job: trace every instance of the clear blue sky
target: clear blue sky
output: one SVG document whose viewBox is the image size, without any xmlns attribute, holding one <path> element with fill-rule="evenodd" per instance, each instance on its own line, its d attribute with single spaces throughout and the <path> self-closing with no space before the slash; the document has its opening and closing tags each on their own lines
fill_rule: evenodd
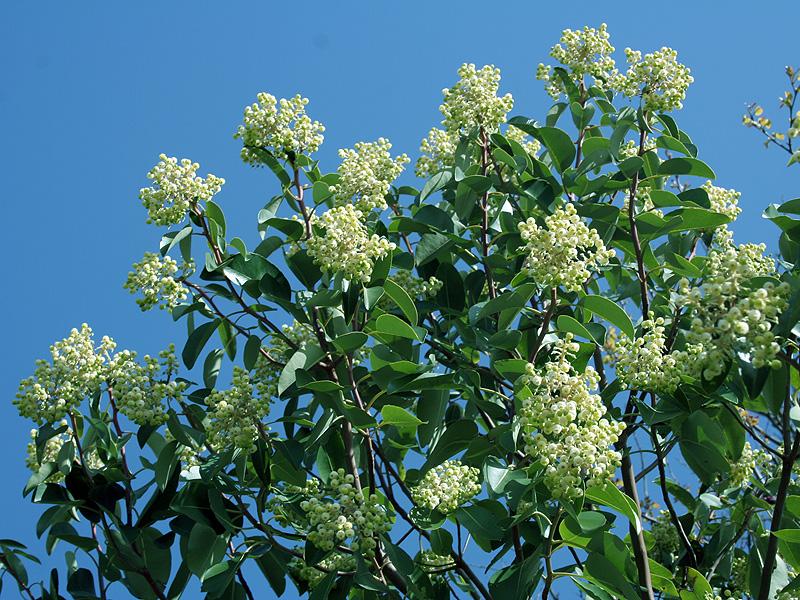
<svg viewBox="0 0 800 600">
<path fill-rule="evenodd" d="M 783 168 L 789 156 L 775 149 L 765 151 L 757 134 L 740 126 L 745 103 L 758 101 L 777 118 L 777 98 L 785 88 L 784 65 L 800 66 L 794 1 L 756 3 L 691 1 L 655 2 L 477 2 L 466 0 L 458 2 L 312 2 L 208 3 L 204 2 L 68 3 L 6 2 L 0 20 L 0 160 L 5 180 L 2 189 L 4 280 L 0 301 L 3 339 L 0 374 L 2 434 L 0 438 L 3 521 L 0 536 L 22 540 L 44 555 L 33 531 L 39 512 L 20 496 L 29 475 L 23 463 L 31 424 L 20 418 L 11 402 L 19 381 L 33 371 L 35 359 L 49 356 L 47 347 L 87 321 L 98 336 L 111 335 L 121 347 L 152 354 L 182 336 L 184 324 L 174 324 L 167 312 L 142 313 L 122 285 L 133 262 L 157 248 L 161 230 L 147 224 L 137 195 L 160 152 L 199 162 L 202 176 L 209 172 L 228 180 L 219 198 L 232 229 L 251 246 L 257 243 L 256 213 L 276 191 L 272 178 L 243 164 L 238 157 L 240 143 L 232 138 L 244 110 L 261 90 L 283 98 L 299 93 L 309 98 L 308 114 L 326 126 L 322 170 L 335 171 L 337 149 L 385 137 L 415 160 L 421 139 L 440 121 L 441 89 L 454 85 L 460 63 L 494 64 L 502 69 L 501 93 L 511 92 L 516 100 L 512 114 L 542 119 L 551 101 L 533 75 L 563 30 L 607 23 L 620 65 L 626 45 L 647 52 L 666 46 L 674 47 L 695 78 L 677 120 L 718 175 L 717 185 L 741 191 L 743 214 L 734 229 L 738 242 L 767 241 L 774 249 L 777 230 L 759 216 L 767 204 L 800 196 L 800 167 Z M 56 552 L 49 562 L 63 568 L 63 553 Z"/>
</svg>

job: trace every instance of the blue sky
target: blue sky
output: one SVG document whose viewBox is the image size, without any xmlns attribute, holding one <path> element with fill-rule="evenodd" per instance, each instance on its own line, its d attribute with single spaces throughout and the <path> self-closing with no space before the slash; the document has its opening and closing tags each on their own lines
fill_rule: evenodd
<svg viewBox="0 0 800 600">
<path fill-rule="evenodd" d="M 299 93 L 309 98 L 308 114 L 326 126 L 325 142 L 319 154 L 324 172 L 337 169 L 336 150 L 383 136 L 415 160 L 421 139 L 440 121 L 441 89 L 454 85 L 460 63 L 493 64 L 503 69 L 500 92 L 514 94 L 514 114 L 542 119 L 551 101 L 533 75 L 563 30 L 607 23 L 620 65 L 626 45 L 646 52 L 671 45 L 695 77 L 682 110 L 674 116 L 718 175 L 717 185 L 741 191 L 743 213 L 733 228 L 738 242 L 767 242 L 775 249 L 776 229 L 759 217 L 766 205 L 800 196 L 800 167 L 784 168 L 789 156 L 775 149 L 765 150 L 757 133 L 740 126 L 745 103 L 759 101 L 778 123 L 777 98 L 785 88 L 784 65 L 800 66 L 800 47 L 787 15 L 797 14 L 794 2 L 739 3 L 735 2 L 475 2 L 458 2 L 154 3 L 5 3 L 0 21 L 0 162 L 5 173 L 2 207 L 6 273 L 0 303 L 3 316 L 0 385 L 6 401 L 0 403 L 2 506 L 6 509 L 0 536 L 19 539 L 41 550 L 33 532 L 38 512 L 20 494 L 28 475 L 23 463 L 31 424 L 20 418 L 11 402 L 20 380 L 33 372 L 34 360 L 48 356 L 48 347 L 85 321 L 123 347 L 153 354 L 183 335 L 183 324 L 174 324 L 166 312 L 142 313 L 122 285 L 133 262 L 158 248 L 159 228 L 148 226 L 137 194 L 160 153 L 199 161 L 201 175 L 211 172 L 228 180 L 218 199 L 233 230 L 251 246 L 258 242 L 255 215 L 277 188 L 268 174 L 243 165 L 238 156 L 240 143 L 232 138 L 244 110 L 261 90 L 283 98 Z M 63 567 L 58 551 L 48 562 Z M 402 182 L 420 186 L 409 174 Z"/>
</svg>

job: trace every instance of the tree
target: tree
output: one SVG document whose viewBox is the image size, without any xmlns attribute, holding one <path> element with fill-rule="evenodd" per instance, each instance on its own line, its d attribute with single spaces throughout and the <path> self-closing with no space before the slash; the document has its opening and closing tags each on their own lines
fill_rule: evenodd
<svg viewBox="0 0 800 600">
<path fill-rule="evenodd" d="M 766 210 L 781 230 L 779 260 L 764 255 L 765 245 L 736 245 L 727 226 L 738 215 L 737 193 L 706 182 L 690 188 L 685 177 L 715 178 L 671 113 L 679 108 L 692 79 L 671 48 L 644 55 L 626 48 L 627 72 L 617 70 L 605 25 L 564 34 L 551 54 L 559 66 L 540 65 L 537 73 L 555 102 L 542 122 L 509 115 L 512 95 L 498 96 L 499 69 L 463 64 L 441 107 L 444 120 L 423 141 L 415 172 L 426 181 L 420 190 L 392 185 L 411 159 L 392 155 L 385 138 L 341 151 L 337 173 L 324 173 L 312 156 L 322 142 L 324 127 L 306 114 L 307 99 L 259 95 L 238 130 L 243 160 L 275 177 L 276 196 L 258 213 L 258 243 L 229 236 L 221 204 L 222 178 L 198 176 L 199 164 L 162 155 L 140 195 L 152 224 L 166 228 L 157 253 L 146 253 L 125 282 L 144 311 L 158 305 L 189 326 L 179 358 L 174 347 L 143 360 L 104 337 L 97 345 L 87 324 L 71 332 L 19 387 L 17 408 L 38 425 L 28 452 L 34 474 L 23 492 L 45 508 L 37 525 L 50 553 L 59 542 L 70 546 L 65 587 L 54 569 L 48 582 L 29 584 L 23 560 L 32 558 L 20 543 L 0 540 L 1 565 L 26 598 L 109 598 L 120 584 L 138 599 L 179 598 L 193 577 L 209 598 L 257 598 L 264 579 L 281 596 L 290 580 L 313 598 L 549 598 L 555 587 L 571 581 L 587 598 L 789 598 L 800 588 L 800 493 L 797 488 L 800 289 L 800 198 Z M 791 153 L 800 115 L 791 119 L 799 81 L 790 70 L 790 128 L 782 138 L 770 132 L 754 106 L 748 120 Z M 640 497 L 637 482 L 655 476 L 660 498 Z M 201 383 L 180 376 L 180 365 L 202 365 Z M 680 455 L 686 463 L 680 482 L 670 472 Z M 631 458 L 645 457 L 638 473 Z"/>
</svg>

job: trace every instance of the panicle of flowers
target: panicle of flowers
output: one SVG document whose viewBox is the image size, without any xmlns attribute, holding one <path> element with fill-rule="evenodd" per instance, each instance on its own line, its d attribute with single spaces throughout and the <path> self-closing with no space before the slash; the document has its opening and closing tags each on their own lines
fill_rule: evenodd
<svg viewBox="0 0 800 600">
<path fill-rule="evenodd" d="M 208 173 L 206 180 L 195 174 L 200 165 L 185 158 L 179 164 L 176 157 L 168 157 L 163 153 L 159 156 L 160 162 L 146 176 L 154 181 L 153 187 L 142 188 L 139 196 L 148 212 L 147 223 L 153 223 L 160 226 L 170 226 L 182 222 L 192 203 L 207 200 L 220 191 L 225 180 Z"/>
<path fill-rule="evenodd" d="M 411 490 L 413 502 L 418 505 L 447 514 L 451 513 L 480 493 L 481 487 L 479 481 L 480 471 L 476 468 L 463 465 L 460 460 L 448 461 L 428 471 L 419 485 Z"/>
<path fill-rule="evenodd" d="M 749 442 L 745 442 L 740 458 L 736 461 L 730 463 L 730 470 L 728 484 L 731 487 L 736 487 L 746 485 L 755 469 L 766 465 L 772 462 L 771 455 L 763 450 L 752 448 Z"/>
<path fill-rule="evenodd" d="M 360 549 L 365 557 L 373 557 L 377 543 L 374 536 L 390 531 L 392 524 L 388 515 L 375 494 L 366 496 L 354 487 L 355 477 L 351 474 L 345 474 L 344 468 L 331 472 L 329 479 L 329 498 L 325 497 L 326 491 L 313 495 L 300 503 L 300 507 L 307 515 L 309 529 L 307 538 L 320 549 L 330 551 L 339 545 L 355 551 Z"/>
<path fill-rule="evenodd" d="M 313 227 L 324 230 L 324 235 L 318 235 L 315 230 L 306 242 L 308 254 L 323 271 L 342 272 L 347 280 L 369 282 L 375 261 L 385 257 L 396 248 L 396 244 L 376 234 L 369 235 L 366 225 L 362 221 L 364 214 L 350 203 L 329 209 L 320 217 L 313 215 L 311 219 Z"/>
<path fill-rule="evenodd" d="M 261 92 L 257 96 L 258 102 L 246 107 L 242 124 L 233 138 L 243 140 L 241 157 L 244 162 L 256 166 L 263 166 L 263 161 L 258 150 L 268 149 L 278 157 L 285 160 L 291 160 L 293 155 L 316 152 L 324 139 L 322 133 L 325 129 L 318 121 L 312 121 L 307 115 L 304 109 L 309 100 L 298 95 L 290 99 L 276 99 L 273 95 Z"/>
<path fill-rule="evenodd" d="M 157 254 L 146 252 L 142 261 L 133 265 L 134 271 L 129 273 L 123 289 L 128 289 L 132 295 L 141 290 L 144 297 L 135 300 L 143 312 L 157 306 L 161 309 L 165 309 L 169 312 L 188 297 L 188 291 L 181 281 L 193 273 L 195 268 L 194 261 L 182 261 L 180 265 L 173 259 L 166 255 L 163 259 Z"/>
<path fill-rule="evenodd" d="M 421 298 L 426 299 L 435 296 L 442 287 L 444 283 L 435 277 L 431 277 L 426 280 L 414 275 L 408 270 L 401 269 L 387 278 L 398 284 L 405 291 L 406 291 L 411 299 Z M 385 293 L 379 301 L 377 306 L 386 313 L 397 307 L 396 303 Z"/>
<path fill-rule="evenodd" d="M 209 445 L 216 449 L 231 447 L 240 448 L 248 452 L 254 451 L 260 434 L 265 428 L 262 422 L 270 413 L 271 397 L 258 394 L 257 386 L 249 372 L 235 365 L 231 384 L 229 389 L 221 391 L 214 389 L 205 401 L 208 406 L 207 415 L 210 421 L 206 428 Z"/>
<path fill-rule="evenodd" d="M 270 359 L 260 353 L 251 373 L 239 367 L 234 367 L 234 375 L 230 390 L 215 390 L 207 397 L 205 402 L 209 408 L 207 413 L 210 423 L 206 428 L 208 435 L 208 443 L 212 448 L 219 449 L 231 447 L 241 448 L 249 452 L 254 450 L 261 431 L 270 429 L 261 422 L 269 415 L 271 402 L 277 395 L 277 383 L 283 367 L 295 351 L 304 348 L 307 343 L 316 338 L 310 327 L 295 320 L 292 325 L 282 325 L 282 336 L 274 334 L 270 347 L 264 347 Z"/>
<path fill-rule="evenodd" d="M 67 442 L 73 437 L 73 430 L 67 427 L 66 431 L 50 438 L 45 442 L 40 463 L 37 457 L 37 446 L 36 442 L 37 432 L 36 428 L 31 430 L 30 435 L 33 441 L 27 444 L 27 449 L 26 466 L 33 471 L 37 472 L 43 464 L 50 462 L 56 462 L 63 446 Z M 95 451 L 91 451 L 86 456 L 86 464 L 91 469 L 98 469 L 102 467 L 102 462 Z M 57 470 L 48 477 L 48 481 L 56 483 L 63 481 L 65 476 L 61 471 Z M 62 428 L 68 424 L 66 420 L 62 420 L 59 424 Z M 78 458 L 77 447 L 75 450 L 75 457 Z"/>
<path fill-rule="evenodd" d="M 343 160 L 338 169 L 340 183 L 330 187 L 339 203 L 351 203 L 365 214 L 376 208 L 383 212 L 387 207 L 385 196 L 390 190 L 391 184 L 405 169 L 404 164 L 411 162 L 407 155 L 403 154 L 392 159 L 389 151 L 392 146 L 387 139 L 379 138 L 377 142 L 365 142 L 357 143 L 354 149 L 339 149 L 339 156 Z"/>
<path fill-rule="evenodd" d="M 614 61 L 609 55 L 614 52 L 614 47 L 610 45 L 607 26 L 604 22 L 598 29 L 586 27 L 582 30 L 573 31 L 569 29 L 563 30 L 560 43 L 551 48 L 550 56 L 558 61 L 568 72 L 572 80 L 577 84 L 583 83 L 585 75 L 592 76 L 594 85 L 603 89 L 610 89 L 618 74 Z M 563 82 L 555 73 L 550 65 L 539 64 L 535 78 L 545 81 L 547 93 L 556 101 L 561 94 L 567 95 Z"/>
<path fill-rule="evenodd" d="M 657 51 L 642 56 L 641 52 L 626 48 L 625 52 L 629 66 L 626 76 L 617 76 L 613 87 L 628 97 L 641 96 L 644 110 L 654 112 L 667 112 L 682 108 L 682 102 L 689 86 L 693 81 L 690 70 L 682 64 L 677 62 L 677 52 L 670 48 L 664 47 Z"/>
<path fill-rule="evenodd" d="M 656 548 L 667 554 L 672 554 L 677 553 L 681 545 L 677 529 L 671 520 L 669 511 L 661 510 L 657 519 L 652 525 L 650 530 L 655 542 Z"/>
<path fill-rule="evenodd" d="M 742 193 L 712 185 L 711 181 L 706 181 L 701 187 L 708 193 L 710 204 L 710 209 L 715 212 L 723 214 L 729 217 L 733 222 L 742 211 L 738 204 L 738 200 Z"/>
<path fill-rule="evenodd" d="M 318 567 L 307 565 L 303 559 L 299 557 L 294 557 L 289 564 L 289 568 L 296 578 L 306 581 L 308 587 L 312 589 L 316 588 L 331 571 L 340 572 L 351 572 L 356 570 L 357 564 L 355 556 L 338 551 L 334 551 L 329 555 L 318 563 Z"/>
<path fill-rule="evenodd" d="M 625 389 L 629 389 L 668 393 L 674 392 L 680 382 L 680 369 L 674 356 L 666 353 L 666 342 L 664 321 L 662 317 L 655 318 L 651 311 L 641 325 L 642 335 L 631 340 L 623 331 L 616 343 L 617 358 L 616 363 L 616 374 Z"/>
<path fill-rule="evenodd" d="M 606 409 L 599 395 L 590 393 L 598 388 L 599 375 L 588 365 L 583 373 L 576 373 L 569 360 L 579 349 L 578 343 L 572 342 L 572 334 L 567 334 L 565 339 L 559 339 L 551 351 L 554 360 L 547 362 L 540 372 L 533 363 L 528 364 L 522 382 L 532 389 L 532 397 L 524 399 L 519 414 L 526 431 L 523 437 L 525 453 L 538 459 L 545 469 L 544 482 L 550 489 L 554 498 L 576 498 L 582 496 L 585 489 L 604 486 L 620 464 L 621 454 L 611 448 L 625 428 L 625 423 L 612 421 L 605 417 Z"/>
<path fill-rule="evenodd" d="M 425 549 L 419 553 L 414 562 L 421 567 L 424 572 L 428 573 L 431 580 L 435 582 L 444 583 L 446 580 L 446 575 L 443 571 L 454 568 L 455 562 L 451 556 L 444 556 L 436 554 L 432 549 Z"/>
<path fill-rule="evenodd" d="M 170 400 L 180 401 L 187 386 L 186 382 L 169 381 L 177 373 L 180 365 L 175 353 L 175 344 L 170 344 L 168 349 L 161 351 L 157 358 L 145 354 L 143 363 L 136 361 L 137 353 L 126 350 L 116 354 L 109 365 L 108 374 L 109 379 L 113 379 L 113 389 L 116 405 L 119 411 L 139 426 L 150 425 L 158 426 L 167 422 L 168 416 L 165 404 Z"/>
<path fill-rule="evenodd" d="M 34 374 L 21 382 L 14 401 L 22 417 L 29 418 L 39 425 L 46 422 L 51 424 L 59 421 L 82 403 L 83 399 L 99 390 L 102 383 L 106 378 L 106 370 L 105 365 L 116 345 L 111 338 L 104 336 L 99 346 L 95 349 L 91 327 L 84 323 L 79 330 L 73 328 L 69 336 L 51 346 L 52 364 L 45 360 L 37 360 Z"/>
<path fill-rule="evenodd" d="M 629 140 L 620 146 L 618 153 L 620 161 L 639 155 L 639 150 L 640 144 L 634 140 Z M 644 149 L 645 152 L 657 149 L 657 138 L 649 137 L 645 140 Z"/>
<path fill-rule="evenodd" d="M 544 218 L 546 227 L 539 227 L 533 217 L 519 224 L 520 233 L 526 244 L 521 250 L 527 254 L 524 271 L 539 284 L 553 287 L 562 286 L 569 291 L 579 291 L 590 275 L 590 270 L 607 264 L 615 254 L 613 250 L 607 250 L 602 240 L 595 229 L 590 229 L 579 217 L 573 204 L 567 203 L 564 207 L 557 210 L 551 215 Z"/>
<path fill-rule="evenodd" d="M 763 256 L 765 245 L 744 244 L 735 246 L 730 231 L 720 227 L 713 236 L 717 246 L 711 249 L 705 263 L 702 285 L 692 286 L 687 278 L 679 280 L 677 306 L 685 309 L 691 327 L 684 333 L 688 348 L 676 354 L 679 364 L 686 365 L 687 374 L 711 380 L 720 375 L 724 365 L 737 351 L 749 354 L 751 363 L 757 368 L 767 365 L 779 366 L 776 357 L 780 348 L 771 329 L 781 312 L 787 307 L 791 286 L 785 282 L 778 285 L 768 282 L 755 289 L 745 285 L 750 278 L 775 275 L 775 263 L 771 258 Z"/>
<path fill-rule="evenodd" d="M 427 177 L 443 167 L 452 166 L 454 153 L 462 133 L 468 133 L 473 127 L 481 127 L 486 134 L 496 133 L 500 125 L 506 121 L 506 114 L 513 108 L 513 99 L 510 93 L 502 97 L 497 96 L 500 78 L 500 70 L 491 65 L 487 65 L 478 70 L 474 64 L 464 63 L 458 70 L 459 80 L 453 88 L 443 90 L 444 101 L 439 110 L 444 117 L 441 123 L 445 130 L 433 128 L 420 147 L 421 155 L 416 164 L 415 173 L 421 177 Z"/>
</svg>

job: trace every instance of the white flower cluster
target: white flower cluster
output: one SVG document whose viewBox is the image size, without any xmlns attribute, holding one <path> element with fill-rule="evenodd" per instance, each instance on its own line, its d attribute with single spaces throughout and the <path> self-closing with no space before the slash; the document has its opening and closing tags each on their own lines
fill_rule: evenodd
<svg viewBox="0 0 800 600">
<path fill-rule="evenodd" d="M 326 129 L 319 122 L 310 120 L 304 109 L 309 100 L 298 95 L 290 99 L 279 99 L 280 110 L 275 96 L 262 92 L 257 95 L 258 103 L 246 107 L 243 121 L 234 137 L 243 141 L 241 157 L 244 162 L 256 166 L 263 166 L 260 155 L 252 149 L 270 149 L 281 159 L 289 160 L 291 155 L 316 152 L 323 141 L 322 132 Z"/>
<path fill-rule="evenodd" d="M 405 169 L 404 164 L 411 162 L 407 155 L 403 154 L 392 159 L 389 151 L 392 146 L 390 142 L 380 137 L 377 142 L 357 143 L 354 149 L 339 149 L 339 155 L 343 160 L 338 169 L 340 183 L 330 188 L 339 203 L 352 203 L 356 208 L 365 214 L 376 208 L 383 212 L 387 207 L 385 196 L 390 190 L 391 184 Z"/>
<path fill-rule="evenodd" d="M 253 452 L 261 430 L 270 429 L 261 422 L 270 413 L 270 404 L 277 395 L 277 384 L 284 365 L 297 349 L 302 349 L 309 342 L 315 339 L 314 333 L 310 327 L 295 320 L 292 325 L 282 325 L 282 336 L 273 335 L 270 347 L 266 348 L 271 360 L 260 354 L 251 373 L 238 367 L 234 367 L 234 375 L 230 390 L 214 390 L 205 401 L 209 408 L 207 415 L 211 422 L 207 425 L 208 443 L 212 448 L 219 449 L 233 446 Z"/>
<path fill-rule="evenodd" d="M 414 503 L 432 510 L 436 510 L 443 514 L 448 514 L 454 511 L 480 493 L 481 487 L 479 481 L 480 471 L 476 468 L 463 465 L 460 460 L 448 461 L 428 471 L 419 485 L 411 490 Z"/>
<path fill-rule="evenodd" d="M 234 365 L 230 389 L 221 391 L 215 390 L 204 400 L 209 407 L 207 414 L 210 422 L 206 428 L 208 444 L 216 450 L 233 446 L 251 453 L 256 447 L 256 442 L 264 428 L 262 421 L 269 415 L 271 399 L 270 395 L 264 395 L 265 387 L 263 383 L 257 383 L 252 380 L 249 372 Z"/>
<path fill-rule="evenodd" d="M 415 558 L 415 562 L 421 567 L 423 571 L 429 574 L 430 579 L 434 582 L 444 583 L 446 580 L 446 575 L 443 571 L 454 568 L 455 562 L 451 556 L 444 556 L 436 554 L 432 549 L 425 549 Z"/>
<path fill-rule="evenodd" d="M 707 193 L 710 200 L 710 209 L 715 212 L 723 214 L 730 218 L 733 222 L 742 211 L 738 206 L 738 199 L 742 193 L 712 185 L 711 181 L 707 181 L 701 186 Z"/>
<path fill-rule="evenodd" d="M 31 419 L 39 425 L 46 422 L 51 424 L 61 420 L 69 413 L 80 405 L 85 397 L 97 392 L 107 376 L 106 362 L 110 360 L 110 353 L 117 345 L 108 337 L 104 335 L 99 347 L 95 348 L 91 329 L 84 323 L 79 331 L 73 328 L 69 336 L 51 346 L 52 364 L 44 360 L 37 360 L 34 375 L 21 381 L 14 403 L 23 417 Z"/>
<path fill-rule="evenodd" d="M 444 118 L 441 122 L 445 130 L 433 128 L 420 147 L 421 155 L 416 164 L 415 173 L 421 177 L 428 177 L 440 169 L 454 164 L 454 154 L 462 133 L 468 133 L 473 127 L 480 127 L 487 135 L 498 132 L 499 126 L 506 121 L 506 114 L 513 108 L 513 98 L 509 93 L 502 97 L 497 96 L 500 78 L 500 70 L 491 65 L 487 65 L 477 70 L 474 64 L 463 64 L 458 70 L 459 80 L 453 88 L 443 90 L 444 102 L 439 108 Z M 521 144 L 525 138 L 525 134 L 515 134 Z"/>
<path fill-rule="evenodd" d="M 620 161 L 639 155 L 639 142 L 634 140 L 630 140 L 620 146 L 618 153 Z M 655 150 L 657 149 L 657 142 L 656 138 L 650 137 L 645 140 L 644 151 Z"/>
<path fill-rule="evenodd" d="M 402 269 L 387 277 L 406 291 L 411 299 L 421 298 L 426 299 L 435 296 L 442 287 L 444 283 L 435 277 L 425 280 L 414 275 L 408 270 Z M 379 301 L 377 306 L 386 313 L 397 307 L 396 303 L 385 293 Z"/>
<path fill-rule="evenodd" d="M 338 551 L 334 551 L 315 566 L 308 566 L 303 559 L 299 557 L 295 557 L 290 561 L 289 566 L 290 570 L 296 578 L 304 580 L 311 589 L 316 588 L 331 571 L 342 572 L 351 572 L 356 570 L 357 564 L 355 556 Z"/>
<path fill-rule="evenodd" d="M 564 30 L 559 43 L 551 49 L 550 56 L 557 60 L 569 73 L 572 79 L 578 84 L 583 83 L 585 75 L 593 76 L 594 85 L 604 89 L 610 89 L 618 74 L 614 61 L 609 55 L 614 52 L 614 47 L 610 45 L 606 24 L 604 23 L 597 29 L 586 27 L 581 31 Z M 537 69 L 536 79 L 545 81 L 547 93 L 556 101 L 561 94 L 567 95 L 563 84 L 550 65 L 540 64 Z"/>
<path fill-rule="evenodd" d="M 616 342 L 616 374 L 625 389 L 630 389 L 670 393 L 674 392 L 680 382 L 681 370 L 674 355 L 666 354 L 666 342 L 663 317 L 654 318 L 652 311 L 641 324 L 642 335 L 632 340 L 623 332 Z"/>
<path fill-rule="evenodd" d="M 345 474 L 344 468 L 331 472 L 329 479 L 330 500 L 321 492 L 301 502 L 300 507 L 307 515 L 309 527 L 308 539 L 322 550 L 332 550 L 339 545 L 354 551 L 360 549 L 365 557 L 372 557 L 377 544 L 374 536 L 391 530 L 392 524 L 385 510 L 374 493 L 367 498 L 352 485 L 355 481 L 353 474 Z"/>
<path fill-rule="evenodd" d="M 569 291 L 579 291 L 590 275 L 590 269 L 594 269 L 597 265 L 606 265 L 615 254 L 613 250 L 607 250 L 602 240 L 594 228 L 590 230 L 578 215 L 573 204 L 569 203 L 559 209 L 545 219 L 546 228 L 539 227 L 533 217 L 519 224 L 520 233 L 526 244 L 521 250 L 527 254 L 525 269 L 528 275 L 541 285 L 554 287 L 562 286 Z"/>
<path fill-rule="evenodd" d="M 141 189 L 139 197 L 143 200 L 143 205 L 148 211 L 147 223 L 154 223 L 161 226 L 169 226 L 182 222 L 192 203 L 209 199 L 220 190 L 225 180 L 208 173 L 207 180 L 195 175 L 200 165 L 184 158 L 179 164 L 175 157 L 168 158 L 165 154 L 160 154 L 160 163 L 147 174 L 148 178 L 154 180 L 154 186 Z"/>
<path fill-rule="evenodd" d="M 773 462 L 770 454 L 763 450 L 752 448 L 749 442 L 745 442 L 740 458 L 736 461 L 730 463 L 729 486 L 734 487 L 745 485 L 749 482 L 750 477 L 755 469 L 769 465 Z"/>
<path fill-rule="evenodd" d="M 198 445 L 190 438 L 189 438 L 192 443 L 191 446 L 182 445 L 180 456 L 180 461 L 184 466 L 184 471 L 192 467 L 199 467 L 202 463 L 200 456 L 202 453 L 207 451 L 207 447 L 204 445 Z M 175 438 L 167 428 L 164 432 L 165 443 L 169 443 L 175 440 Z"/>
<path fill-rule="evenodd" d="M 26 466 L 36 473 L 42 465 L 49 462 L 56 462 L 63 445 L 73 437 L 73 431 L 70 427 L 65 432 L 54 436 L 47 440 L 44 446 L 40 463 L 37 459 L 37 446 L 35 441 L 37 436 L 37 430 L 32 428 L 30 435 L 32 442 L 28 443 L 27 450 Z M 86 457 L 86 464 L 91 469 L 98 469 L 102 467 L 102 462 L 95 451 L 90 451 Z M 51 482 L 57 483 L 64 480 L 64 474 L 59 471 L 56 471 L 47 478 Z M 59 425 L 66 426 L 68 421 L 62 420 Z M 74 454 L 77 459 L 77 447 Z"/>
<path fill-rule="evenodd" d="M 136 362 L 136 352 L 124 351 L 116 354 L 109 367 L 108 377 L 114 381 L 113 390 L 119 411 L 139 426 L 148 425 L 160 425 L 166 423 L 168 418 L 165 402 L 171 399 L 179 401 L 187 386 L 185 382 L 169 381 L 177 373 L 180 365 L 175 353 L 174 344 L 170 344 L 168 349 L 160 352 L 158 358 L 145 355 L 143 364 Z"/>
<path fill-rule="evenodd" d="M 308 254 L 323 271 L 342 272 L 347 280 L 369 282 L 375 261 L 386 256 L 396 248 L 395 244 L 376 234 L 369 235 L 367 228 L 363 221 L 364 214 L 350 203 L 327 210 L 321 217 L 311 216 L 313 226 L 324 230 L 324 235 L 318 235 L 315 231 L 306 242 Z"/>
<path fill-rule="evenodd" d="M 702 286 L 691 286 L 688 279 L 684 278 L 679 281 L 677 306 L 685 308 L 690 321 L 690 330 L 684 334 L 688 345 L 685 352 L 678 353 L 678 363 L 688 365 L 687 374 L 711 380 L 721 374 L 725 361 L 738 352 L 749 353 L 752 364 L 758 368 L 766 365 L 779 366 L 776 357 L 780 348 L 771 329 L 781 311 L 787 307 L 791 286 L 785 282 L 776 286 L 769 282 L 754 290 L 745 285 L 750 278 L 775 275 L 774 260 L 763 256 L 765 245 L 746 244 L 735 247 L 730 231 L 719 228 L 714 238 L 718 246 L 710 251 L 705 263 Z"/>
<path fill-rule="evenodd" d="M 664 47 L 660 50 L 645 55 L 643 60 L 641 52 L 626 48 L 625 52 L 629 66 L 627 74 L 616 78 L 615 87 L 618 91 L 629 97 L 641 95 L 644 111 L 665 112 L 682 108 L 682 102 L 689 86 L 693 81 L 689 69 L 677 61 L 677 52 L 670 48 Z"/>
<path fill-rule="evenodd" d="M 676 527 L 672 522 L 669 511 L 661 510 L 657 519 L 652 525 L 650 530 L 655 542 L 656 548 L 667 554 L 675 554 L 680 548 L 680 539 Z"/>
<path fill-rule="evenodd" d="M 565 340 L 558 340 L 552 350 L 554 360 L 546 363 L 543 372 L 538 371 L 532 363 L 528 364 L 522 382 L 532 388 L 533 396 L 523 401 L 519 414 L 523 425 L 537 432 L 527 431 L 524 436 L 526 454 L 538 459 L 545 468 L 544 482 L 550 489 L 554 498 L 576 498 L 582 496 L 585 488 L 602 487 L 613 475 L 621 460 L 621 454 L 611 448 L 625 428 L 625 423 L 612 421 L 605 417 L 606 409 L 599 395 L 590 393 L 597 389 L 599 376 L 590 365 L 582 374 L 576 374 L 569 360 L 580 347 L 572 341 L 572 335 L 568 333 Z"/>
<path fill-rule="evenodd" d="M 167 309 L 170 313 L 173 308 L 188 297 L 188 291 L 179 280 L 188 277 L 195 269 L 194 261 L 189 262 L 183 261 L 178 266 L 178 262 L 166 255 L 163 259 L 157 254 L 146 252 L 142 261 L 133 265 L 134 271 L 129 273 L 123 289 L 128 289 L 132 295 L 141 290 L 144 297 L 136 300 L 143 312 L 156 306 L 160 309 Z M 176 281 L 175 274 L 181 272 Z"/>
</svg>

